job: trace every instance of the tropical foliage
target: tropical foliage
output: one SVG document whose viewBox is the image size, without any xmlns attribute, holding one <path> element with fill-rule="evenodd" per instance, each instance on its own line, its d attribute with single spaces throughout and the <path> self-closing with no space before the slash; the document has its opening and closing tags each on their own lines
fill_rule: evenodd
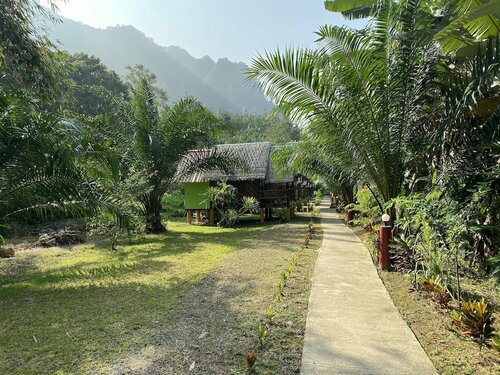
<svg viewBox="0 0 500 375">
<path fill-rule="evenodd" d="M 153 233 L 165 230 L 161 220 L 162 198 L 183 177 L 175 173 L 178 163 L 189 149 L 209 146 L 214 140 L 220 126 L 219 120 L 195 98 L 184 98 L 171 105 L 167 105 L 166 94 L 155 85 L 155 75 L 141 66 L 131 67 L 127 83 L 96 58 L 81 54 L 73 55 L 57 51 L 45 38 L 35 18 L 56 18 L 35 1 L 13 1 L 2 2 L 1 22 L 0 69 L 0 227 L 4 232 L 16 222 L 34 223 L 49 219 L 76 217 L 84 218 L 95 231 L 111 233 L 114 239 L 122 229 L 135 230 L 144 227 Z M 229 155 L 214 153 L 185 160 L 183 172 L 188 173 L 205 168 L 230 169 Z"/>
<path fill-rule="evenodd" d="M 244 143 L 264 141 L 274 144 L 282 144 L 293 141 L 299 140 L 300 130 L 291 121 L 275 113 L 269 113 L 264 115 L 248 114 L 231 114 L 223 111 L 219 116 L 223 127 L 224 132 L 220 133 L 220 143 Z"/>
<path fill-rule="evenodd" d="M 225 182 L 221 182 L 214 186 L 209 188 L 206 193 L 206 200 L 215 210 L 220 219 L 218 220 L 217 225 L 223 227 L 230 227 L 234 226 L 242 215 L 250 213 L 256 213 L 259 207 L 258 201 L 253 197 L 244 196 L 239 199 L 237 189 L 232 185 Z"/>
<path fill-rule="evenodd" d="M 318 30 L 317 48 L 266 52 L 255 58 L 247 74 L 289 118 L 303 127 L 300 141 L 282 147 L 273 157 L 283 170 L 304 172 L 316 175 L 349 203 L 354 195 L 345 188 L 357 189 L 363 184 L 350 208 L 357 209 L 362 224 L 371 228 L 380 223 L 380 215 L 387 210 L 394 224 L 396 259 L 414 272 L 416 285 L 419 276 L 443 280 L 443 289 L 460 300 L 462 294 L 460 281 L 465 275 L 477 277 L 496 273 L 500 222 L 498 197 L 500 184 L 499 163 L 500 84 L 499 75 L 500 40 L 498 22 L 500 9 L 497 1 L 393 1 L 387 0 L 369 1 L 325 1 L 325 7 L 350 19 L 367 18 L 366 28 L 359 30 L 346 27 L 324 26 Z"/>
</svg>

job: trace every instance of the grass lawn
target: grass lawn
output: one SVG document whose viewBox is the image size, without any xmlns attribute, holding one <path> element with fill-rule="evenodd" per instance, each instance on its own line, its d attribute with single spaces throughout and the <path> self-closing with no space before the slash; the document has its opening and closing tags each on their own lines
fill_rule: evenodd
<svg viewBox="0 0 500 375">
<path fill-rule="evenodd" d="M 435 303 L 427 299 L 424 293 L 414 291 L 412 286 L 411 277 L 397 272 L 381 272 L 380 276 L 400 313 L 413 332 L 441 375 L 483 375 L 500 374 L 500 354 L 493 347 L 479 346 L 479 344 L 460 335 L 453 329 L 449 311 L 439 309 Z M 463 278 L 462 283 L 463 293 L 470 298 L 481 299 L 483 296 L 493 309 L 495 318 L 494 325 L 496 332 L 500 332 L 500 288 L 491 280 L 474 281 Z M 367 239 L 366 232 L 359 227 L 353 229 L 363 241 Z M 455 301 L 451 303 L 451 308 L 459 308 Z M 369 248 L 369 243 L 365 242 Z"/>
<path fill-rule="evenodd" d="M 290 224 L 247 223 L 235 229 L 224 229 L 213 227 L 190 226 L 180 222 L 168 222 L 168 234 L 121 241 L 116 252 L 111 252 L 106 244 L 93 243 L 67 248 L 32 249 L 18 251 L 15 258 L 0 260 L 0 374 L 35 374 L 122 373 L 171 374 L 190 373 L 244 373 L 244 356 L 255 344 L 255 328 L 273 298 L 280 271 L 285 268 L 295 249 L 302 243 L 309 218 L 297 218 Z M 284 373 L 296 372 L 300 363 L 300 352 L 313 264 L 321 236 L 316 236 L 309 249 L 305 251 L 287 288 L 276 318 L 275 340 L 271 336 L 265 352 L 259 360 L 263 374 L 269 369 L 288 368 Z M 291 353 L 272 354 L 282 349 L 282 339 L 290 345 Z"/>
</svg>

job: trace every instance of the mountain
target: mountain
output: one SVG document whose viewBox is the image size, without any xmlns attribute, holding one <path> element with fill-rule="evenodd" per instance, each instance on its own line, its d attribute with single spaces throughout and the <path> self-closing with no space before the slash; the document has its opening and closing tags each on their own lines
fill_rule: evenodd
<svg viewBox="0 0 500 375">
<path fill-rule="evenodd" d="M 68 19 L 62 18 L 63 22 L 52 26 L 47 36 L 60 47 L 72 53 L 83 52 L 100 58 L 103 63 L 121 75 L 127 74 L 126 67 L 137 64 L 142 64 L 153 72 L 157 77 L 159 85 L 167 90 L 170 99 L 174 101 L 183 96 L 190 95 L 197 98 L 214 111 L 225 110 L 232 112 L 262 113 L 270 110 L 272 106 L 261 93 L 246 82 L 244 72 L 246 65 L 242 63 L 234 63 L 225 58 L 221 58 L 216 62 L 207 56 L 199 59 L 193 57 L 185 50 L 177 46 L 164 47 L 157 44 L 143 33 L 131 26 L 117 26 L 104 29 L 98 29 Z"/>
</svg>

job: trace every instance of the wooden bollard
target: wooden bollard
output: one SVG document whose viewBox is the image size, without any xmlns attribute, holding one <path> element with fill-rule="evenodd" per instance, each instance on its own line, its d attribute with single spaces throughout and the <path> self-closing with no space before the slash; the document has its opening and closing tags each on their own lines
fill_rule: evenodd
<svg viewBox="0 0 500 375">
<path fill-rule="evenodd" d="M 354 219 L 354 211 L 352 210 L 348 210 L 347 213 L 347 222 L 349 225 L 353 225 L 352 222 Z"/>
<path fill-rule="evenodd" d="M 391 237 L 391 233 L 392 227 L 387 225 L 381 225 L 379 231 L 379 270 L 389 271 L 390 267 L 390 260 L 389 245 Z"/>
</svg>

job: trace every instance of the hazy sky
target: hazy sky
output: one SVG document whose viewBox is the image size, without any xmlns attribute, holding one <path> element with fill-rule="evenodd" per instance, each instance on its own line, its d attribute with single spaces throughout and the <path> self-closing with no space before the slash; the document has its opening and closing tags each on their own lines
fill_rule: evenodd
<svg viewBox="0 0 500 375">
<path fill-rule="evenodd" d="M 59 5 L 61 15 L 95 27 L 103 28 L 118 25 L 131 25 L 140 30 L 163 46 L 175 45 L 180 46 L 196 57 L 207 55 L 216 60 L 222 56 L 234 61 L 247 61 L 259 51 L 292 46 L 312 46 L 315 39 L 314 31 L 321 25 L 328 24 L 340 25 L 346 22 L 340 15 L 325 11 L 322 0 L 253 0 L 249 1 L 237 0 L 67 0 L 66 4 L 60 0 Z M 349 22 L 354 27 L 362 24 Z"/>
</svg>

